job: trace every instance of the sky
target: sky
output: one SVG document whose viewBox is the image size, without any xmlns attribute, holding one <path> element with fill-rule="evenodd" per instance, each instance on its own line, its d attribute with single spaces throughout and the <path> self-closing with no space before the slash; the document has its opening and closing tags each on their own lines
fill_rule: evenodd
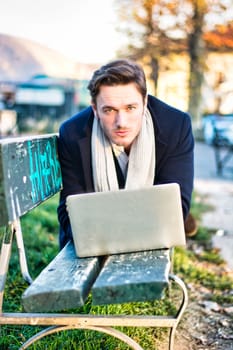
<svg viewBox="0 0 233 350">
<path fill-rule="evenodd" d="M 41 0 L 37 1 L 31 0 L 0 0 L 0 33 L 13 35 L 32 40 L 58 51 L 78 62 L 89 63 L 104 63 L 114 58 L 115 52 L 120 46 L 120 35 L 116 30 L 117 21 L 114 9 L 113 0 Z"/>
</svg>

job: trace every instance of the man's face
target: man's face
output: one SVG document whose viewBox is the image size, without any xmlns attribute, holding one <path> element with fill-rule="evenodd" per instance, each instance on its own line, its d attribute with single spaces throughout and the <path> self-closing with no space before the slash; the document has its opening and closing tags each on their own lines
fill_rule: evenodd
<svg viewBox="0 0 233 350">
<path fill-rule="evenodd" d="M 125 148 L 125 151 L 129 151 L 134 140 L 138 135 L 142 125 L 142 119 L 144 115 L 145 105 L 146 101 L 144 101 L 142 96 L 136 87 L 134 83 L 131 83 L 126 85 L 106 86 L 101 86 L 100 91 L 96 99 L 96 104 L 92 105 L 95 114 L 99 119 L 104 132 L 110 141 Z"/>
</svg>

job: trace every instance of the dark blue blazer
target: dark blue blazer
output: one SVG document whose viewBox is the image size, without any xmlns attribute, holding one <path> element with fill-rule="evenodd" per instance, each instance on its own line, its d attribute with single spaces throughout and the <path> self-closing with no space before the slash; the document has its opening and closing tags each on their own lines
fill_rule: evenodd
<svg viewBox="0 0 233 350">
<path fill-rule="evenodd" d="M 148 95 L 148 107 L 152 116 L 154 126 L 156 150 L 156 167 L 154 184 L 162 184 L 175 182 L 180 185 L 184 218 L 187 216 L 190 206 L 191 196 L 193 188 L 193 178 L 194 174 L 193 163 L 193 158 L 194 142 L 191 124 L 191 120 L 188 114 L 180 111 L 168 105 L 154 97 Z M 67 195 L 79 193 L 94 192 L 91 161 L 91 133 L 94 115 L 91 106 L 65 121 L 60 128 L 58 142 L 58 152 L 62 171 L 63 187 L 60 197 L 60 202 L 58 208 L 58 216 L 60 224 L 60 247 L 63 247 L 68 240 L 72 239 L 72 233 L 65 203 Z M 124 181 L 117 162 L 115 162 L 120 188 L 124 188 Z"/>
</svg>

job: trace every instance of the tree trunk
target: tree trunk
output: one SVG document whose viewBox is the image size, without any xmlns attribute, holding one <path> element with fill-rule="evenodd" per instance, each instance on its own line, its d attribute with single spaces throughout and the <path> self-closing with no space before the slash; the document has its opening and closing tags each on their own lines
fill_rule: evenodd
<svg viewBox="0 0 233 350">
<path fill-rule="evenodd" d="M 204 17 L 205 10 L 203 6 L 200 6 L 200 4 L 197 0 L 194 4 L 193 26 L 193 30 L 189 37 L 189 48 L 190 64 L 189 87 L 189 97 L 188 110 L 192 118 L 194 130 L 200 129 L 201 125 L 202 113 L 202 87 L 204 76 L 205 47 L 204 42 L 202 38 L 202 32 Z"/>
<path fill-rule="evenodd" d="M 198 129 L 201 127 L 202 113 L 202 86 L 204 77 L 203 74 L 202 52 L 199 57 L 195 55 L 191 56 L 190 54 L 190 64 L 189 87 L 189 97 L 188 110 L 192 118 L 194 129 Z M 198 51 L 200 52 L 203 51 L 199 49 Z"/>
<path fill-rule="evenodd" d="M 150 63 L 151 68 L 151 72 L 150 77 L 153 82 L 153 93 L 156 97 L 157 94 L 158 84 L 159 66 L 159 63 L 157 58 L 153 57 L 152 56 Z"/>
</svg>

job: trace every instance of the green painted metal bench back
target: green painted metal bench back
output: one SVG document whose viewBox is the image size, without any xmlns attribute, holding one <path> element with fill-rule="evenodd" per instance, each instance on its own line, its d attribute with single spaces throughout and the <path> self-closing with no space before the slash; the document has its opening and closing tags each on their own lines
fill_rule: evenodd
<svg viewBox="0 0 233 350">
<path fill-rule="evenodd" d="M 0 226 L 4 226 L 13 221 L 59 191 L 62 187 L 61 172 L 57 151 L 57 135 L 53 134 L 47 135 L 31 136 L 16 138 L 8 138 L 0 140 Z"/>
</svg>

